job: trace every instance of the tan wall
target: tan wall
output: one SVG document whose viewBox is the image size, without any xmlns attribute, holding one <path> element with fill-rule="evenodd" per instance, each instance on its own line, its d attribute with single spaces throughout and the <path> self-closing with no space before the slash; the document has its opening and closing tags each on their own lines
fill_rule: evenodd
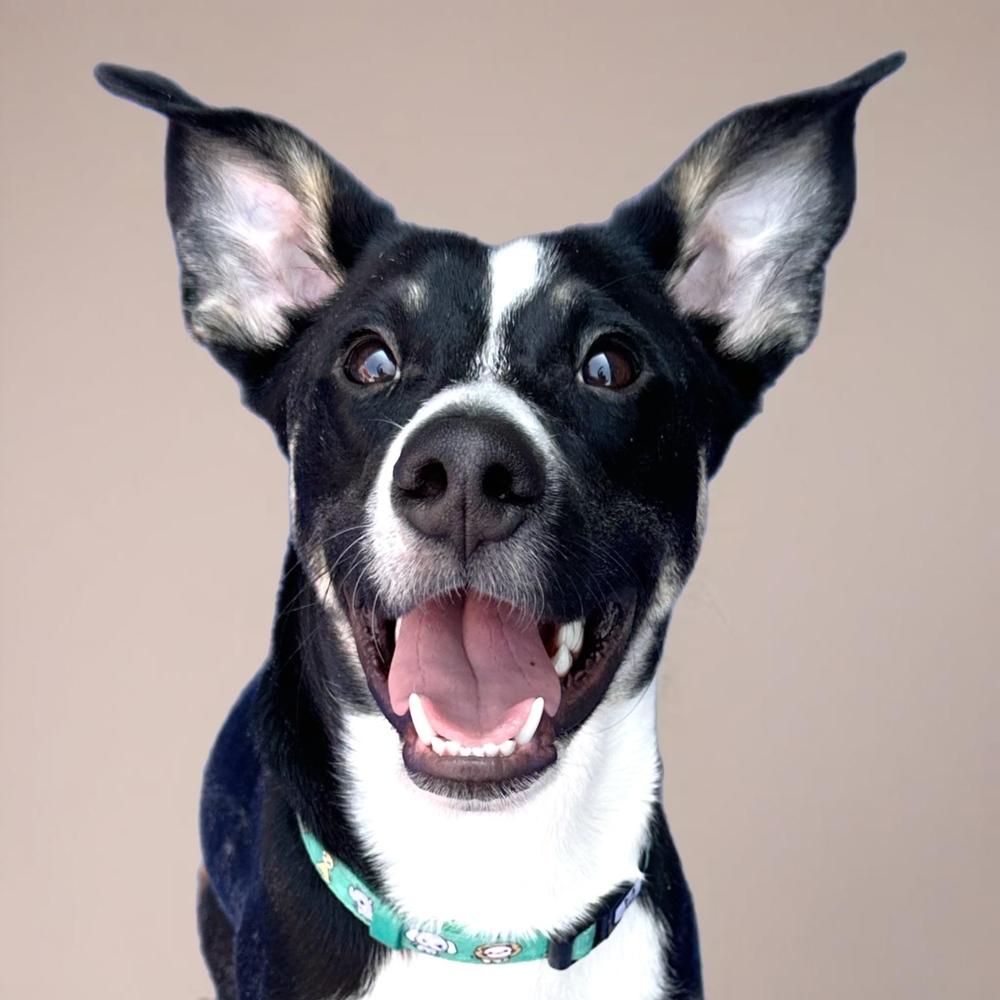
<svg viewBox="0 0 1000 1000">
<path fill-rule="evenodd" d="M 284 116 L 308 131 L 412 221 L 467 230 L 490 241 L 605 216 L 616 202 L 652 180 L 697 133 L 737 105 L 833 80 L 900 46 L 911 63 L 867 97 L 859 117 L 860 196 L 853 225 L 832 264 L 820 339 L 768 398 L 766 414 L 739 438 L 714 488 L 707 547 L 668 644 L 661 714 L 668 812 L 697 897 L 709 994 L 716 999 L 998 997 L 997 602 L 997 206 L 998 6 L 987 1 L 802 4 L 801 0 L 563 4 L 374 3 L 4 2 L 2 32 L 2 484 L 0 797 L 0 996 L 193 1000 L 210 991 L 195 945 L 196 800 L 202 763 L 226 708 L 264 654 L 285 529 L 284 468 L 264 426 L 239 409 L 234 385 L 183 333 L 161 186 L 162 121 L 99 91 L 90 68 L 104 58 L 160 70 L 215 104 L 238 103 Z"/>
</svg>

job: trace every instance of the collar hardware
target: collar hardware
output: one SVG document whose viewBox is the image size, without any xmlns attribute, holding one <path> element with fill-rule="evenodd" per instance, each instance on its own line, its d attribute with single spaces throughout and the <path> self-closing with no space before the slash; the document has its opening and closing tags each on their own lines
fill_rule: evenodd
<svg viewBox="0 0 1000 1000">
<path fill-rule="evenodd" d="M 601 899 L 593 921 L 577 935 L 567 938 L 551 938 L 547 954 L 548 964 L 557 970 L 565 970 L 606 939 L 619 923 L 627 910 L 641 892 L 644 879 L 642 875 L 634 883 L 622 885 Z M 644 857 L 643 870 L 647 866 Z"/>
</svg>

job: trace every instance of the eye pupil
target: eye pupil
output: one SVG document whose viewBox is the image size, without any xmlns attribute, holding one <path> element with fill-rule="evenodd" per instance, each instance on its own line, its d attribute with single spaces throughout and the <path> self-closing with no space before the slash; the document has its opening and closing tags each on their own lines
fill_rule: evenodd
<svg viewBox="0 0 1000 1000">
<path fill-rule="evenodd" d="M 609 345 L 601 345 L 594 349 L 585 361 L 581 374 L 584 382 L 589 385 L 600 388 L 619 389 L 631 384 L 637 376 L 636 366 L 629 355 L 622 349 Z"/>
<path fill-rule="evenodd" d="M 345 367 L 348 377 L 361 384 L 371 384 L 388 382 L 397 378 L 398 366 L 388 346 L 380 338 L 369 338 L 356 346 L 351 352 Z"/>
</svg>

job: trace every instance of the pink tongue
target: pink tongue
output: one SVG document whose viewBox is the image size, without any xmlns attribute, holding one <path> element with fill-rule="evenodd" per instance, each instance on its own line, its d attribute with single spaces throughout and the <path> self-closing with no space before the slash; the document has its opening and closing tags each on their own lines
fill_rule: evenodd
<svg viewBox="0 0 1000 1000">
<path fill-rule="evenodd" d="M 523 620 L 522 612 L 470 590 L 463 595 L 443 595 L 423 604 L 401 619 L 387 685 L 394 713 L 404 715 L 409 709 L 410 693 L 419 693 L 430 724 L 441 737 L 471 747 L 491 742 L 498 744 L 515 736 L 527 718 L 533 699 L 542 696 L 547 714 L 554 715 L 561 699 L 561 684 L 538 633 L 537 623 Z"/>
</svg>

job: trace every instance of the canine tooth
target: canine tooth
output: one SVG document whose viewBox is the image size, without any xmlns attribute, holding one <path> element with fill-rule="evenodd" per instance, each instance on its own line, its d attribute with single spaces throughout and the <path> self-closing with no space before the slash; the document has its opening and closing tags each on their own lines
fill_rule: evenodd
<svg viewBox="0 0 1000 1000">
<path fill-rule="evenodd" d="M 485 750 L 483 746 L 476 746 L 471 748 L 471 754 L 476 757 L 485 757 Z"/>
<path fill-rule="evenodd" d="M 430 743 L 432 750 L 439 755 L 443 755 L 445 751 L 446 743 L 441 737 L 436 735 L 431 739 Z"/>
<path fill-rule="evenodd" d="M 457 756 L 460 754 L 461 746 L 457 741 L 449 740 L 444 743 L 445 753 L 452 756 Z"/>
<path fill-rule="evenodd" d="M 488 743 L 483 746 L 483 749 L 486 757 L 494 757 L 498 755 L 499 749 L 498 745 L 494 743 Z"/>
<path fill-rule="evenodd" d="M 557 642 L 564 647 L 568 648 L 573 657 L 579 654 L 582 647 L 584 634 L 584 622 L 581 620 L 569 623 L 561 626 L 557 634 Z"/>
<path fill-rule="evenodd" d="M 516 744 L 521 745 L 527 744 L 534 736 L 540 721 L 544 705 L 544 698 L 538 697 L 533 701 L 528 717 L 519 733 L 515 737 Z"/>
<path fill-rule="evenodd" d="M 473 749 L 465 746 L 460 746 L 459 751 L 459 755 L 463 757 L 467 757 L 473 755 Z"/>
<path fill-rule="evenodd" d="M 399 632 L 400 634 L 401 619 L 397 618 L 395 621 L 394 630 L 394 640 L 398 642 Z"/>
<path fill-rule="evenodd" d="M 517 745 L 514 739 L 509 739 L 498 746 L 499 754 L 504 757 L 508 757 L 513 753 L 517 746 Z"/>
<path fill-rule="evenodd" d="M 409 703 L 410 715 L 419 739 L 425 744 L 429 744 L 436 735 L 427 718 L 418 694 L 414 692 L 410 694 Z"/>
<path fill-rule="evenodd" d="M 565 645 L 561 645 L 552 660 L 555 671 L 560 678 L 565 677 L 568 673 L 573 663 L 573 656 L 570 650 Z"/>
</svg>

